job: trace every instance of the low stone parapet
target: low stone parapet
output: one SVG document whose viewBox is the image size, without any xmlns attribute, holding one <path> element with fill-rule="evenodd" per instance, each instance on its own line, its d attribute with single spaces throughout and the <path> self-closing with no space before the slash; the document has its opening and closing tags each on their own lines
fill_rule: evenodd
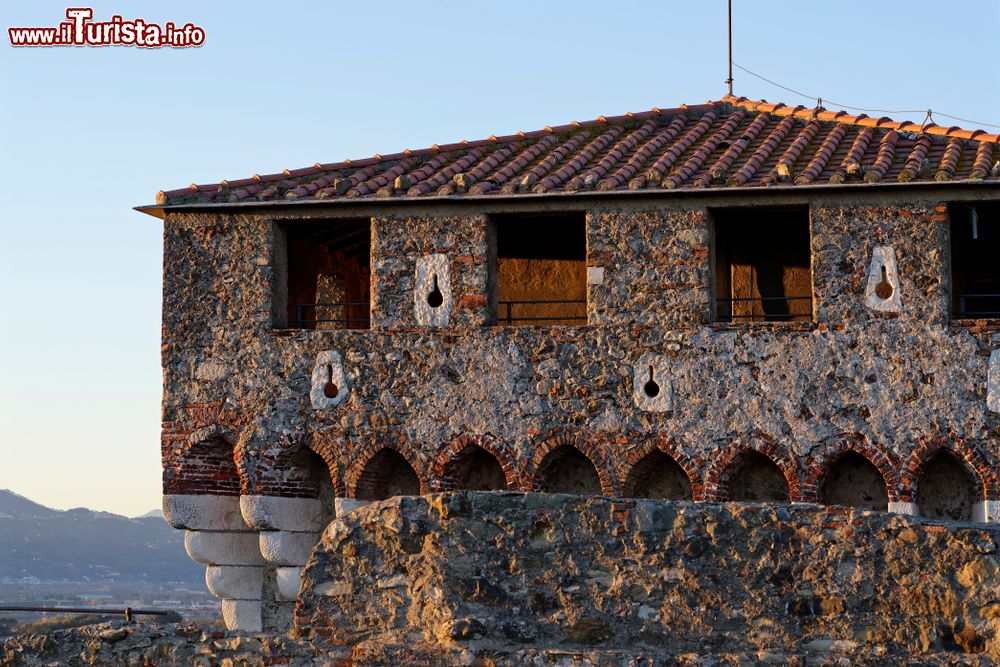
<svg viewBox="0 0 1000 667">
<path fill-rule="evenodd" d="M 522 650 L 624 652 L 636 655 L 763 651 L 840 653 L 867 665 L 886 655 L 1000 658 L 1000 526 L 924 520 L 897 514 L 810 505 L 720 504 L 598 498 L 542 494 L 463 492 L 391 499 L 356 510 L 328 527 L 303 572 L 295 620 L 296 634 L 324 646 L 409 645 L 450 652 L 492 650 L 510 653 Z"/>
</svg>

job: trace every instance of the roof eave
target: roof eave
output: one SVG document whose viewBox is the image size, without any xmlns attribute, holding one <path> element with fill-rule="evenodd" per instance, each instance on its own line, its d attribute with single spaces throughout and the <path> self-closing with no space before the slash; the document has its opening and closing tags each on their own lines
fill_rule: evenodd
<svg viewBox="0 0 1000 667">
<path fill-rule="evenodd" d="M 289 199 L 230 202 L 193 202 L 169 205 L 156 204 L 136 206 L 134 210 L 162 219 L 170 211 L 212 210 L 312 206 L 385 206 L 440 203 L 458 204 L 463 203 L 597 199 L 613 199 L 657 196 L 668 197 L 687 197 L 710 196 L 714 194 L 751 195 L 755 194 L 829 192 L 855 192 L 924 189 L 951 189 L 959 187 L 991 188 L 1000 190 L 1000 181 L 970 179 L 966 180 L 858 183 L 756 186 L 744 187 L 658 189 L 562 192 L 470 195 L 469 194 L 440 196 L 334 199 Z"/>
</svg>

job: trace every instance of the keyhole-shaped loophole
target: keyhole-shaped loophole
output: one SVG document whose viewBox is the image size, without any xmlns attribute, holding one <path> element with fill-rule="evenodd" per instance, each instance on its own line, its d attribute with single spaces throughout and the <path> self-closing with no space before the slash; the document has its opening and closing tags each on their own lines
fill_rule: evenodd
<svg viewBox="0 0 1000 667">
<path fill-rule="evenodd" d="M 323 389 L 324 395 L 328 398 L 334 398 L 339 394 L 339 389 L 333 381 L 333 369 L 332 365 L 327 365 L 328 377 Z"/>
<path fill-rule="evenodd" d="M 892 296 L 894 289 L 887 279 L 887 271 L 884 265 L 881 268 L 881 280 L 875 288 L 875 292 L 878 298 L 885 300 Z"/>
<path fill-rule="evenodd" d="M 438 278 L 437 274 L 433 274 L 433 288 L 427 297 L 427 302 L 430 307 L 437 308 L 441 306 L 443 302 L 443 296 L 438 285 Z"/>
<path fill-rule="evenodd" d="M 643 388 L 646 395 L 650 398 L 654 398 L 660 393 L 660 385 L 655 381 L 653 373 L 653 367 L 649 365 L 649 380 L 645 383 Z"/>
</svg>

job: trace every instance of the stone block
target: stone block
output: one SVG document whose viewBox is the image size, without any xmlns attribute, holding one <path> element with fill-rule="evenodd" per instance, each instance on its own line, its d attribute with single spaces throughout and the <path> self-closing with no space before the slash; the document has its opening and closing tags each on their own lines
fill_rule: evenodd
<svg viewBox="0 0 1000 667">
<path fill-rule="evenodd" d="M 278 567 L 275 571 L 275 575 L 278 592 L 278 599 L 286 601 L 296 601 L 300 583 L 301 567 Z"/>
<path fill-rule="evenodd" d="M 260 551 L 257 531 L 242 532 L 232 531 L 196 531 L 186 530 L 184 539 L 185 548 L 191 560 L 208 565 L 247 565 L 262 566 L 266 563 Z"/>
<path fill-rule="evenodd" d="M 987 523 L 1000 523 L 1000 500 L 987 500 L 974 503 L 972 507 L 972 519 L 974 522 Z"/>
<path fill-rule="evenodd" d="M 317 499 L 305 498 L 291 498 L 271 496 L 245 495 L 240 497 L 240 506 L 243 518 L 249 526 L 262 530 L 278 530 L 319 532 L 325 528 L 323 520 L 324 514 L 321 502 Z"/>
<path fill-rule="evenodd" d="M 336 351 L 323 351 L 317 356 L 311 379 L 310 399 L 313 409 L 320 410 L 326 410 L 334 408 L 342 403 L 349 394 L 350 388 L 340 354 Z"/>
<path fill-rule="evenodd" d="M 591 266 L 587 268 L 587 285 L 600 285 L 604 283 L 605 273 L 605 268 L 600 266 Z"/>
<path fill-rule="evenodd" d="M 199 495 L 177 494 L 163 496 L 162 507 L 165 519 L 172 527 L 193 530 L 213 530 L 217 531 L 236 530 L 248 530 L 240 510 L 240 497 L 235 495 Z"/>
<path fill-rule="evenodd" d="M 273 565 L 286 566 L 300 566 L 306 563 L 313 547 L 320 537 L 320 532 L 266 531 L 261 531 L 259 535 L 259 551 L 267 561 Z"/>
<path fill-rule="evenodd" d="M 672 385 L 669 373 L 670 365 L 668 356 L 647 353 L 640 357 L 633 368 L 632 387 L 632 394 L 634 403 L 639 409 L 651 412 L 666 412 L 672 410 Z"/>
<path fill-rule="evenodd" d="M 223 599 L 221 606 L 223 618 L 227 628 L 231 630 L 240 630 L 250 632 L 260 632 L 262 628 L 262 605 L 260 601 Z"/>
<path fill-rule="evenodd" d="M 912 516 L 918 516 L 919 512 L 917 504 L 912 502 L 893 502 L 889 501 L 887 509 L 888 512 Z"/>
<path fill-rule="evenodd" d="M 452 295 L 450 269 L 448 258 L 446 254 L 430 254 L 417 257 L 413 294 L 414 310 L 414 318 L 420 326 L 443 327 L 448 325 L 452 308 Z"/>
<path fill-rule="evenodd" d="M 216 596 L 225 599 L 248 600 L 260 600 L 262 595 L 264 568 L 251 566 L 213 566 L 206 567 L 206 582 L 209 589 Z"/>
</svg>

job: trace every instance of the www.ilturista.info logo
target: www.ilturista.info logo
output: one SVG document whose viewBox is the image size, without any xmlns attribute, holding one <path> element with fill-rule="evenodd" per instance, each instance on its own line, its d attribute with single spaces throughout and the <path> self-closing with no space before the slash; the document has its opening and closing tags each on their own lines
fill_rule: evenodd
<svg viewBox="0 0 1000 667">
<path fill-rule="evenodd" d="M 178 48 L 201 46 L 205 40 L 205 29 L 189 23 L 179 27 L 173 21 L 162 25 L 151 23 L 139 18 L 128 20 L 119 15 L 113 15 L 109 21 L 93 22 L 93 8 L 68 8 L 65 13 L 67 20 L 54 27 L 9 27 L 8 32 L 11 45 L 17 47 L 83 46 L 135 46 L 147 48 L 173 47 Z"/>
</svg>

